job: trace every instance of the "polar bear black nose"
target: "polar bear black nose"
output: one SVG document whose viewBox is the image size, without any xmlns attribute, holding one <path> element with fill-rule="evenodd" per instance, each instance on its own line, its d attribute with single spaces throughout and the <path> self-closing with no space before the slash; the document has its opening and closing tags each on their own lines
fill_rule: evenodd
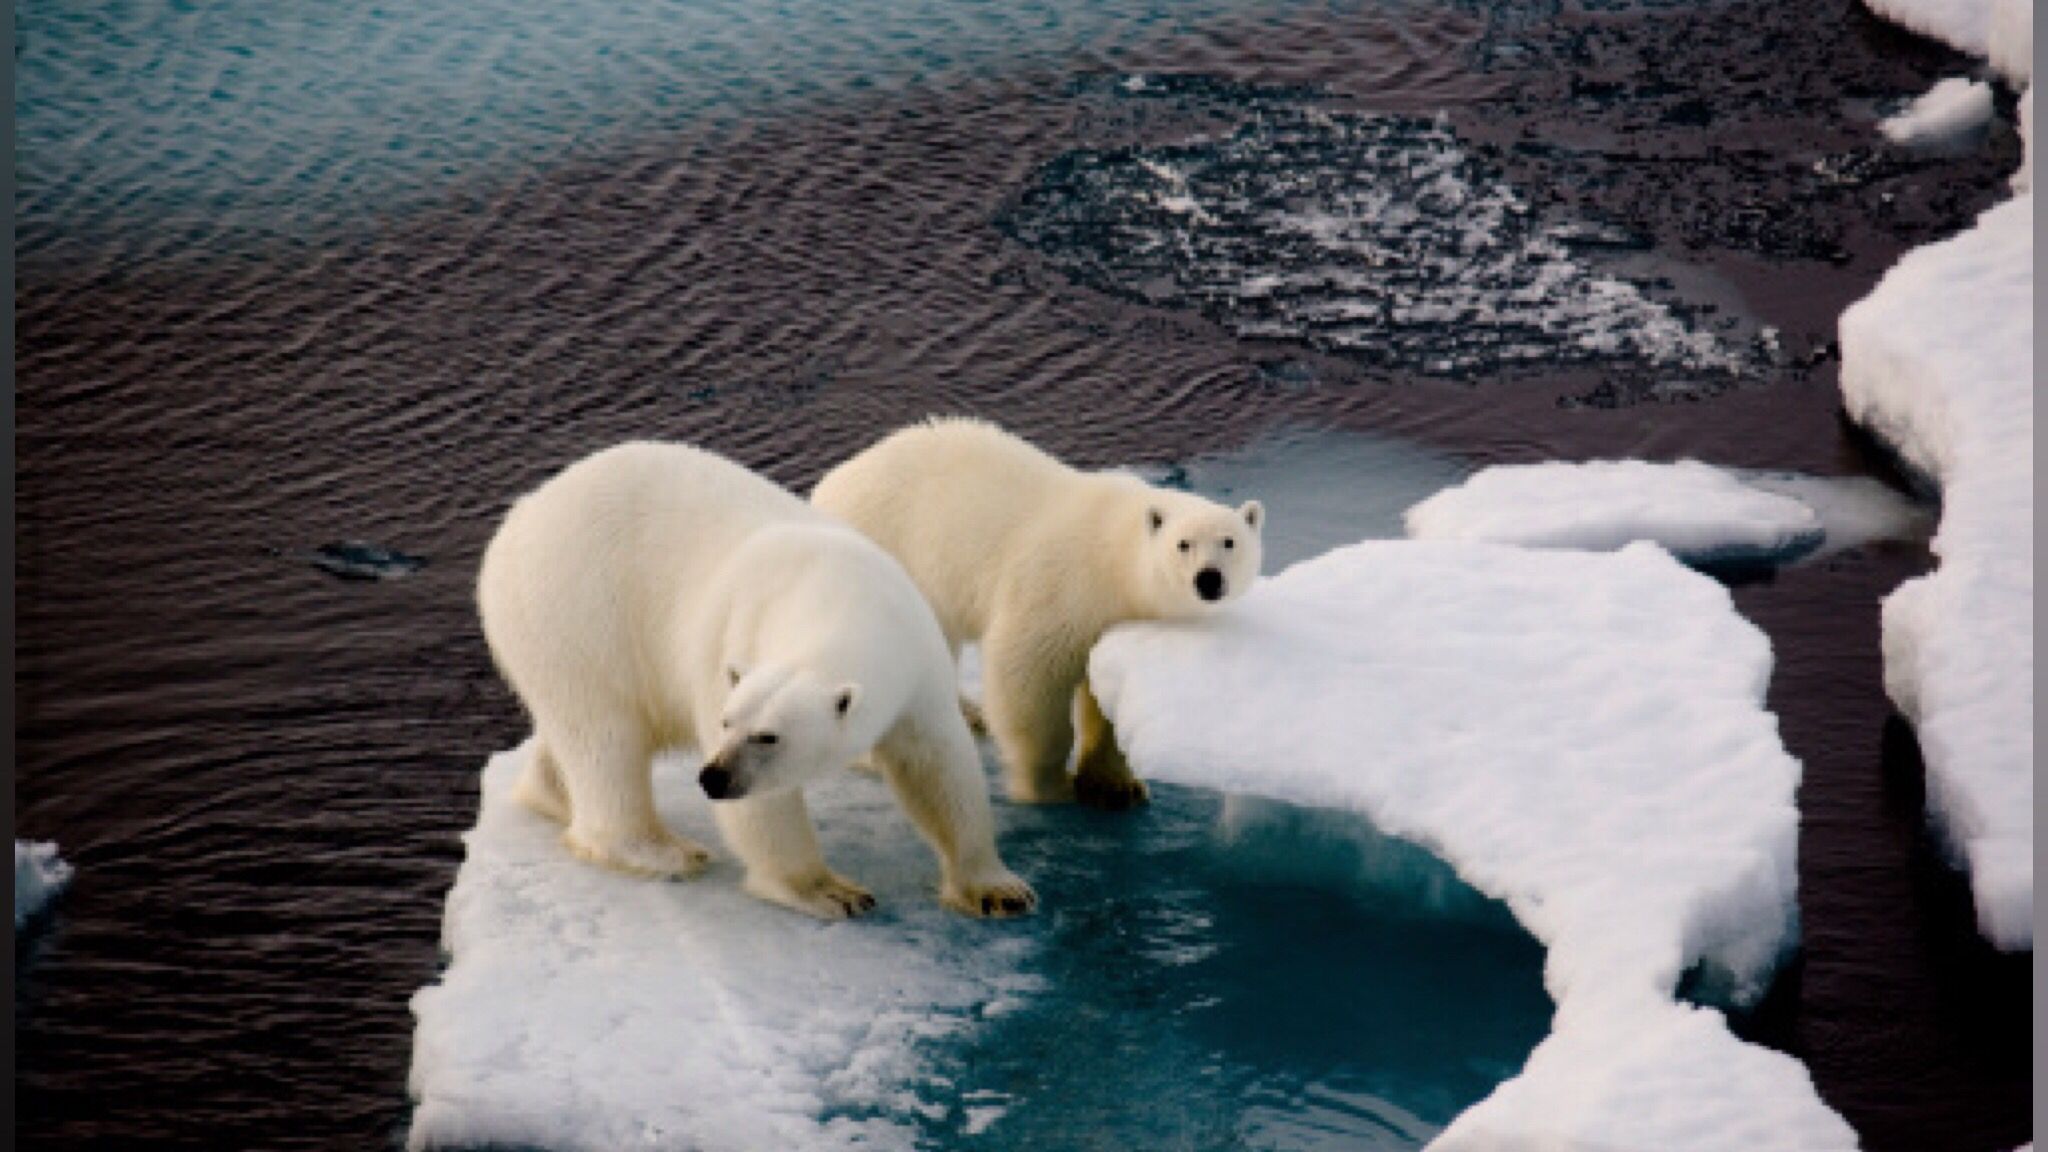
<svg viewBox="0 0 2048 1152">
<path fill-rule="evenodd" d="M 705 767 L 700 773 L 699 782 L 702 789 L 709 799 L 718 800 L 725 798 L 731 786 L 731 772 L 725 768 L 714 765 Z"/>
<path fill-rule="evenodd" d="M 1196 590 L 1204 601 L 1216 601 L 1222 597 L 1224 589 L 1224 577 L 1218 569 L 1211 567 L 1199 571 L 1195 579 Z"/>
</svg>

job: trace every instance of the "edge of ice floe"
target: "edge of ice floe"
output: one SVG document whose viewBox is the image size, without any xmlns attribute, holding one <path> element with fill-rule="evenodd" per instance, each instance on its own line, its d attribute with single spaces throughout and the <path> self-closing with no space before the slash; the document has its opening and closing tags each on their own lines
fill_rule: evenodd
<svg viewBox="0 0 2048 1152">
<path fill-rule="evenodd" d="M 1886 693 L 1916 729 L 1926 766 L 1928 819 L 1949 854 L 1969 872 L 1980 931 L 2000 950 L 2031 950 L 2033 941 L 2032 650 L 2032 241 L 2032 0 L 1865 0 L 1879 16 L 1988 60 L 2000 77 L 2024 89 L 2018 104 L 2023 163 L 2011 182 L 2017 197 L 1987 211 L 1960 234 L 1910 251 L 1841 320 L 1843 402 L 1847 414 L 1943 492 L 1943 516 L 1932 546 L 1941 567 L 1901 585 L 1882 604 Z M 1926 323 L 1945 309 L 1968 312 L 1968 333 Z M 2018 605 L 2027 619 L 1986 621 Z"/>
</svg>

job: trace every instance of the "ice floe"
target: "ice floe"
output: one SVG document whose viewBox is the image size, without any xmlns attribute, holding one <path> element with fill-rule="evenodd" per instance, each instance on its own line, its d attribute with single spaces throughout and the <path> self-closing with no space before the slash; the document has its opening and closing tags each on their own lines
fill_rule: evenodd
<svg viewBox="0 0 2048 1152">
<path fill-rule="evenodd" d="M 2033 837 L 2033 198 L 2031 192 L 1987 212 L 1965 234 L 1910 252 L 1841 321 L 1843 402 L 1851 415 L 1941 488 L 1941 522 L 1931 545 L 1941 564 L 1936 572 L 1903 584 L 1883 604 L 1883 640 L 1887 692 L 1915 726 L 1927 765 L 1929 819 L 1972 877 L 1980 928 L 2000 948 L 2032 947 Z"/>
<path fill-rule="evenodd" d="M 14 924 L 17 932 L 30 920 L 41 913 L 68 884 L 73 874 L 72 867 L 59 856 L 57 844 L 16 840 L 14 844 L 15 866 L 14 891 Z"/>
<path fill-rule="evenodd" d="M 484 772 L 482 809 L 445 912 L 442 941 L 450 962 L 440 981 L 416 993 L 411 1149 L 518 1147 L 575 1150 L 909 1147 L 909 1118 L 948 1106 L 920 1052 L 1035 994 L 1037 980 L 1018 971 L 1029 937 L 945 911 L 936 901 L 936 864 L 879 782 L 851 776 L 811 790 L 828 859 L 881 897 L 882 908 L 864 920 L 823 925 L 743 895 L 730 862 L 680 886 L 634 879 L 582 864 L 561 847 L 560 829 L 510 800 L 526 749 L 495 756 Z M 684 763 L 657 761 L 656 795 L 670 827 L 716 845 L 708 809 Z"/>
<path fill-rule="evenodd" d="M 1094 650 L 1089 675 L 1127 753 L 1150 778 L 1360 812 L 1381 828 L 1435 850 L 1478 890 L 1502 900 L 1549 949 L 1545 981 L 1558 1006 L 1553 1028 L 1521 1074 L 1455 1121 L 1434 1146 L 1441 1149 L 1632 1148 L 1809 1152 L 1856 1147 L 1852 1130 L 1820 1102 L 1805 1068 L 1787 1056 L 1738 1042 L 1718 1012 L 1675 999 L 1680 983 L 1735 1005 L 1756 1000 L 1796 935 L 1797 762 L 1786 753 L 1763 699 L 1772 664 L 1768 640 L 1734 611 L 1727 590 L 1645 543 L 1604 554 L 1430 540 L 1358 544 L 1286 570 L 1208 624 L 1137 624 L 1116 629 Z"/>
<path fill-rule="evenodd" d="M 1406 514 L 1407 532 L 1418 539 L 1477 540 L 1545 547 L 1611 550 L 1639 540 L 1654 541 L 1688 562 L 1703 565 L 1773 562 L 1811 551 L 1825 536 L 1820 516 L 1800 499 L 1754 487 L 1727 470 L 1690 460 L 1667 464 L 1633 460 L 1494 466 L 1413 506 Z"/>
<path fill-rule="evenodd" d="M 1923 147 L 1942 144 L 1977 134 L 1991 119 L 1994 111 L 1991 84 L 1960 77 L 1951 77 L 1942 80 L 1899 112 L 1879 124 L 1880 132 L 1893 143 L 1909 147 Z"/>
</svg>

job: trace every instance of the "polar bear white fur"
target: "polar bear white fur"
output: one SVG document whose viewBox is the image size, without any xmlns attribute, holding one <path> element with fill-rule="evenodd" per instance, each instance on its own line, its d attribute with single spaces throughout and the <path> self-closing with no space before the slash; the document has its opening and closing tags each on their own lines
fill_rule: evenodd
<svg viewBox="0 0 2048 1152">
<path fill-rule="evenodd" d="M 1126 807 L 1146 799 L 1085 680 L 1087 656 L 1104 631 L 1120 621 L 1201 616 L 1248 589 L 1260 573 L 1263 507 L 1255 500 L 1233 510 L 1194 495 L 1156 488 L 1126 473 L 1077 471 L 1011 434 L 978 420 L 945 419 L 904 428 L 834 470 L 815 487 L 812 503 L 861 529 L 901 562 L 933 607 L 956 656 L 967 641 L 982 644 L 985 721 L 1000 750 L 1012 799 L 1050 803 L 1074 798 L 1105 807 Z M 1066 772 L 1079 715 L 1079 757 L 1073 777 Z"/>
<path fill-rule="evenodd" d="M 662 825 L 653 802 L 650 761 L 657 751 L 678 747 L 697 750 L 722 836 L 744 865 L 749 893 L 824 918 L 853 916 L 874 906 L 871 894 L 826 867 L 800 790 L 805 784 L 867 756 L 882 769 L 904 809 L 941 859 L 943 901 L 973 915 L 1007 915 L 1028 911 L 1036 897 L 998 858 L 987 789 L 972 736 L 957 709 L 952 659 L 931 612 L 901 567 L 873 544 L 770 482 L 712 453 L 676 444 L 632 443 L 602 451 L 568 468 L 514 505 L 484 554 L 477 591 L 483 627 L 496 663 L 532 715 L 534 752 L 516 793 L 527 806 L 566 825 L 565 843 L 587 861 L 642 875 L 683 876 L 701 869 L 710 855 Z"/>
</svg>

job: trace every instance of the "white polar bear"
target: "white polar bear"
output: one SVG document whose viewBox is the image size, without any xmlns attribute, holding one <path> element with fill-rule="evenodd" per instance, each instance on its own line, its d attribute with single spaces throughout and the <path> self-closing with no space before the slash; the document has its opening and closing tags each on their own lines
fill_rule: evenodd
<svg viewBox="0 0 2048 1152">
<path fill-rule="evenodd" d="M 652 801 L 651 756 L 665 748 L 694 746 L 705 758 L 700 783 L 712 800 L 721 834 L 745 866 L 748 892 L 823 918 L 854 916 L 873 906 L 872 895 L 826 867 L 800 788 L 871 753 L 909 816 L 941 858 L 943 901 L 973 915 L 1010 915 L 1030 910 L 1036 895 L 998 859 L 986 786 L 972 736 L 958 710 L 952 660 L 932 614 L 900 566 L 872 543 L 782 489 L 719 456 L 682 445 L 635 442 L 600 452 L 567 469 L 515 504 L 484 554 L 477 590 L 483 625 L 494 659 L 532 716 L 534 752 L 516 795 L 532 809 L 566 824 L 566 845 L 587 861 L 639 874 L 682 876 L 701 869 L 709 853 L 663 826 Z"/>
<path fill-rule="evenodd" d="M 1252 500 L 1235 511 L 1194 495 L 1155 488 L 1128 474 L 1080 472 L 994 426 L 975 420 L 942 419 L 902 429 L 832 471 L 815 487 L 813 504 L 854 524 L 902 562 L 933 607 L 957 658 L 961 644 L 978 640 L 982 647 L 987 725 L 1001 752 L 1011 798 L 1031 803 L 1076 799 L 1106 807 L 1126 807 L 1146 799 L 1085 680 L 1088 654 L 1106 628 L 1122 621 L 1197 616 L 1248 590 L 1262 567 L 1262 505 Z M 1066 773 L 1079 710 L 1079 757 L 1073 778 Z"/>
</svg>

